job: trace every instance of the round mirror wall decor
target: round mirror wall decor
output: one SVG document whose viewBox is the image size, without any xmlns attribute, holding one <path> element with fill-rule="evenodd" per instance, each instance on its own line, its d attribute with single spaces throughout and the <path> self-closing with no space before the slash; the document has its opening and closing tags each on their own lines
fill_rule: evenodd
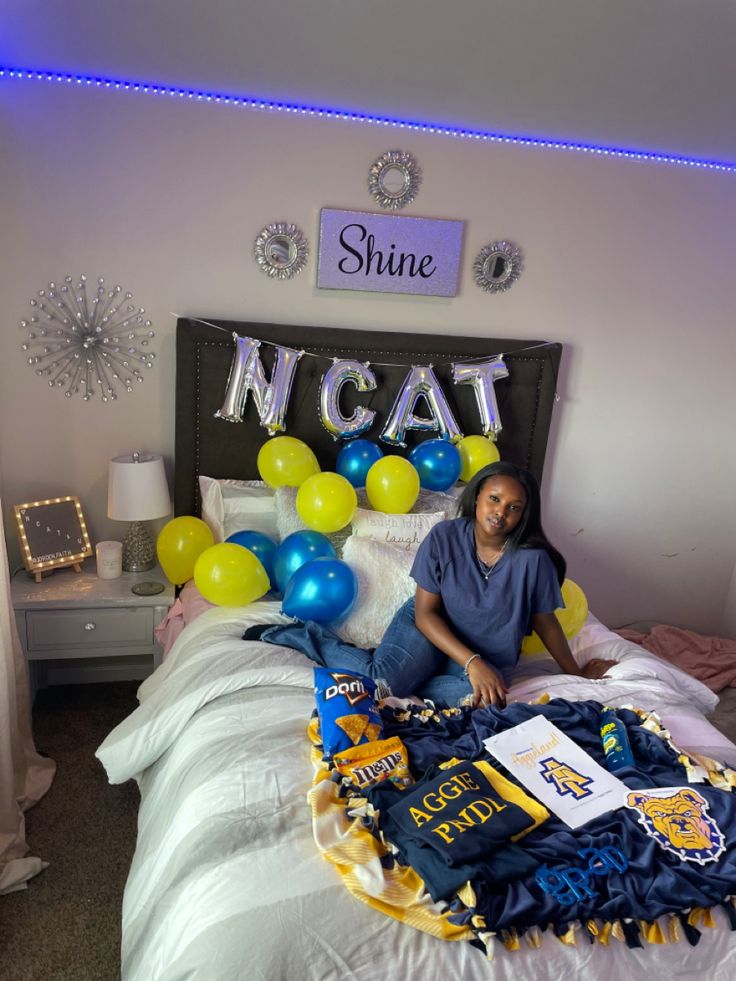
<svg viewBox="0 0 736 981">
<path fill-rule="evenodd" d="M 398 210 L 411 203 L 416 196 L 421 182 L 421 171 L 416 160 L 410 153 L 399 150 L 392 150 L 384 153 L 373 163 L 369 171 L 368 188 L 375 201 L 383 208 Z"/>
<path fill-rule="evenodd" d="M 497 241 L 487 244 L 478 254 L 474 262 L 473 269 L 476 284 L 487 293 L 498 293 L 508 290 L 519 277 L 523 267 L 521 251 L 514 244 L 506 241 Z"/>
<path fill-rule="evenodd" d="M 267 225 L 258 235 L 254 244 L 254 256 L 261 270 L 272 278 L 283 279 L 290 279 L 297 275 L 305 266 L 309 255 L 308 241 L 301 230 L 295 224 L 279 222 Z"/>
</svg>

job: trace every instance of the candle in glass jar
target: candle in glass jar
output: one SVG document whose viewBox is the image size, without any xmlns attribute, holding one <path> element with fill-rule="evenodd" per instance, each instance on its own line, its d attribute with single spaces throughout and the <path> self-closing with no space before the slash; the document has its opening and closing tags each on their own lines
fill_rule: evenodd
<svg viewBox="0 0 736 981">
<path fill-rule="evenodd" d="M 102 579 L 113 579 L 122 576 L 122 543 L 115 541 L 102 541 L 97 543 L 96 550 L 97 576 Z"/>
</svg>

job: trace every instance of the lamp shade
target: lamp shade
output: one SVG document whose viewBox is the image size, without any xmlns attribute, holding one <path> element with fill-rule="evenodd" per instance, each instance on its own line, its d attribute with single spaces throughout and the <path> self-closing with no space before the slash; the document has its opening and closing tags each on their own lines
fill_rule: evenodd
<svg viewBox="0 0 736 981">
<path fill-rule="evenodd" d="M 112 459 L 109 464 L 108 501 L 107 514 L 110 519 L 127 521 L 144 521 L 163 517 L 171 512 L 171 501 L 162 456 L 157 454 L 134 454 L 127 456 L 120 456 Z"/>
</svg>

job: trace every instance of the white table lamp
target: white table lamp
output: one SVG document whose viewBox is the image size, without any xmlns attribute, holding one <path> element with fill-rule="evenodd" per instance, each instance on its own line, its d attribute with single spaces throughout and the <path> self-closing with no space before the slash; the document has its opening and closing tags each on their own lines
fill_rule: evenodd
<svg viewBox="0 0 736 981">
<path fill-rule="evenodd" d="M 107 514 L 111 519 L 131 522 L 123 541 L 123 570 L 129 572 L 145 571 L 154 567 L 156 560 L 155 546 L 150 531 L 143 522 L 166 516 L 171 512 L 171 503 L 162 455 L 134 453 L 132 455 L 113 458 L 109 465 L 108 500 Z"/>
</svg>

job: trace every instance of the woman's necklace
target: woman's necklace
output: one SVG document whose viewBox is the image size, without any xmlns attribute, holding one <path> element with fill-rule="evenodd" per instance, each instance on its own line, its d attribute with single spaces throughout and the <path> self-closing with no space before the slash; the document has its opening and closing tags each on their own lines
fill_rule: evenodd
<svg viewBox="0 0 736 981">
<path fill-rule="evenodd" d="M 479 554 L 477 540 L 475 542 L 475 554 L 481 575 L 486 583 L 490 576 L 505 552 L 507 541 L 506 539 L 503 545 L 493 561 L 490 564 L 483 561 Z"/>
</svg>

